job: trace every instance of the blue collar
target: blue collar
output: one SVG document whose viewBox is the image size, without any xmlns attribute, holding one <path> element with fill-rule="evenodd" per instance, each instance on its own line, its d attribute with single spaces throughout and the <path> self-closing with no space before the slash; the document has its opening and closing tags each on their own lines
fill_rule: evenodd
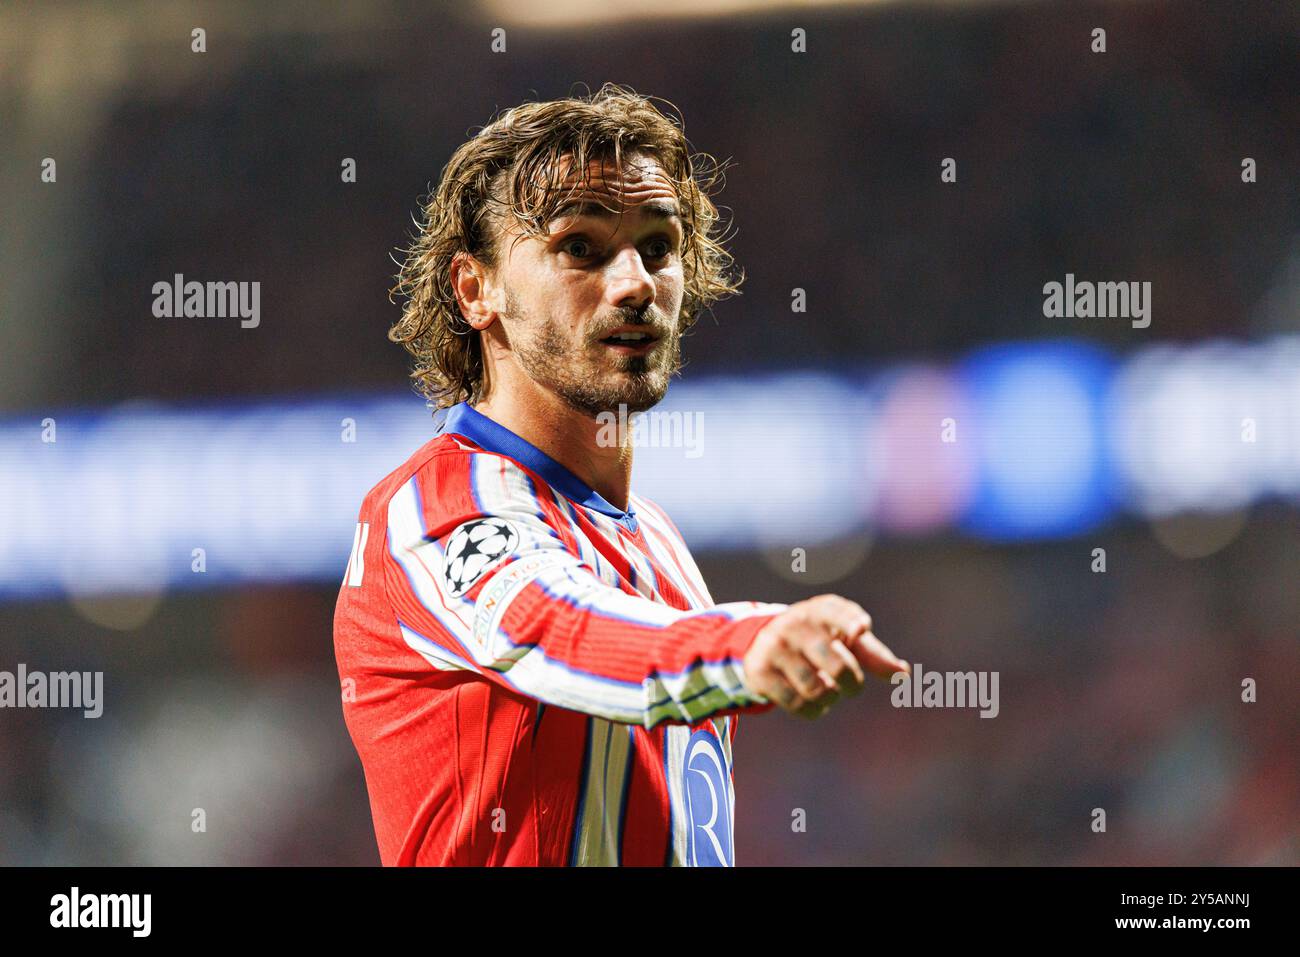
<svg viewBox="0 0 1300 957">
<path fill-rule="evenodd" d="M 507 428 L 474 409 L 466 401 L 449 408 L 439 432 L 460 434 L 485 450 L 505 455 L 538 474 L 552 488 L 572 501 L 610 517 L 624 525 L 631 533 L 636 533 L 638 526 L 635 510 L 630 503 L 627 512 L 621 511 L 564 466 Z"/>
</svg>

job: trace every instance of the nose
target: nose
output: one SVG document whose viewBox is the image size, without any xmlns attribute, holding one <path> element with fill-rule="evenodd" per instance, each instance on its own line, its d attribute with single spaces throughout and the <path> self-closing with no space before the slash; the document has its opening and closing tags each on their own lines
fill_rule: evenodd
<svg viewBox="0 0 1300 957">
<path fill-rule="evenodd" d="M 646 269 L 640 253 L 634 246 L 629 245 L 612 257 L 607 268 L 607 300 L 611 306 L 641 308 L 653 302 L 655 295 L 655 285 L 652 277 Z"/>
</svg>

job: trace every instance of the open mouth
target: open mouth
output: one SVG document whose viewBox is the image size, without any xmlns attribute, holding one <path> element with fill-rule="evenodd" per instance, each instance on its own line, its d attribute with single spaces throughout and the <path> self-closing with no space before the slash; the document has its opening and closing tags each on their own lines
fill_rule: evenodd
<svg viewBox="0 0 1300 957">
<path fill-rule="evenodd" d="M 659 341 L 658 337 L 651 333 L 642 331 L 619 331 L 599 341 L 605 345 L 622 354 L 642 354 L 648 352 Z"/>
</svg>

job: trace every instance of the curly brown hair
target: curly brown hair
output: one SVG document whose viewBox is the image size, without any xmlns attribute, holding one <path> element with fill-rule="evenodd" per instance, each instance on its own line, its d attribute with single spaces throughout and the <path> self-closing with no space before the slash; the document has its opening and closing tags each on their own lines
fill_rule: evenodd
<svg viewBox="0 0 1300 957">
<path fill-rule="evenodd" d="M 387 334 L 414 356 L 413 381 L 436 409 L 483 398 L 482 339 L 463 317 L 451 281 L 453 258 L 467 252 L 488 268 L 496 268 L 500 252 L 498 242 L 510 217 L 526 236 L 545 238 L 546 226 L 574 191 L 585 185 L 590 162 L 600 160 L 622 169 L 625 155 L 641 152 L 653 156 L 676 188 L 684 229 L 682 250 L 684 290 L 679 322 L 683 333 L 691 328 L 704 310 L 723 297 L 739 293 L 744 271 L 733 274 L 734 259 L 723 247 L 721 214 L 710 198 L 723 184 L 725 166 L 706 154 L 691 152 L 679 114 L 664 115 L 650 102 L 659 98 L 638 95 L 630 88 L 606 82 L 595 94 L 543 102 L 527 102 L 506 111 L 458 148 L 444 168 L 440 183 L 423 206 L 419 231 L 411 246 L 402 250 L 404 261 L 389 296 L 405 298 L 402 315 Z M 584 180 L 563 190 L 565 158 Z"/>
</svg>

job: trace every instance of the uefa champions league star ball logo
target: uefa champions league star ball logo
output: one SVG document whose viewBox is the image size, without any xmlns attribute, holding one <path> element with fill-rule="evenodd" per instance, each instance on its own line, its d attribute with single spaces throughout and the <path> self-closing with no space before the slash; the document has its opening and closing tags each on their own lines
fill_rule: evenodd
<svg viewBox="0 0 1300 957">
<path fill-rule="evenodd" d="M 495 518 L 484 518 L 465 523 L 454 531 L 449 540 L 444 556 L 444 581 L 450 595 L 458 597 L 470 589 L 484 571 L 517 548 L 520 537 L 509 521 Z"/>
</svg>

